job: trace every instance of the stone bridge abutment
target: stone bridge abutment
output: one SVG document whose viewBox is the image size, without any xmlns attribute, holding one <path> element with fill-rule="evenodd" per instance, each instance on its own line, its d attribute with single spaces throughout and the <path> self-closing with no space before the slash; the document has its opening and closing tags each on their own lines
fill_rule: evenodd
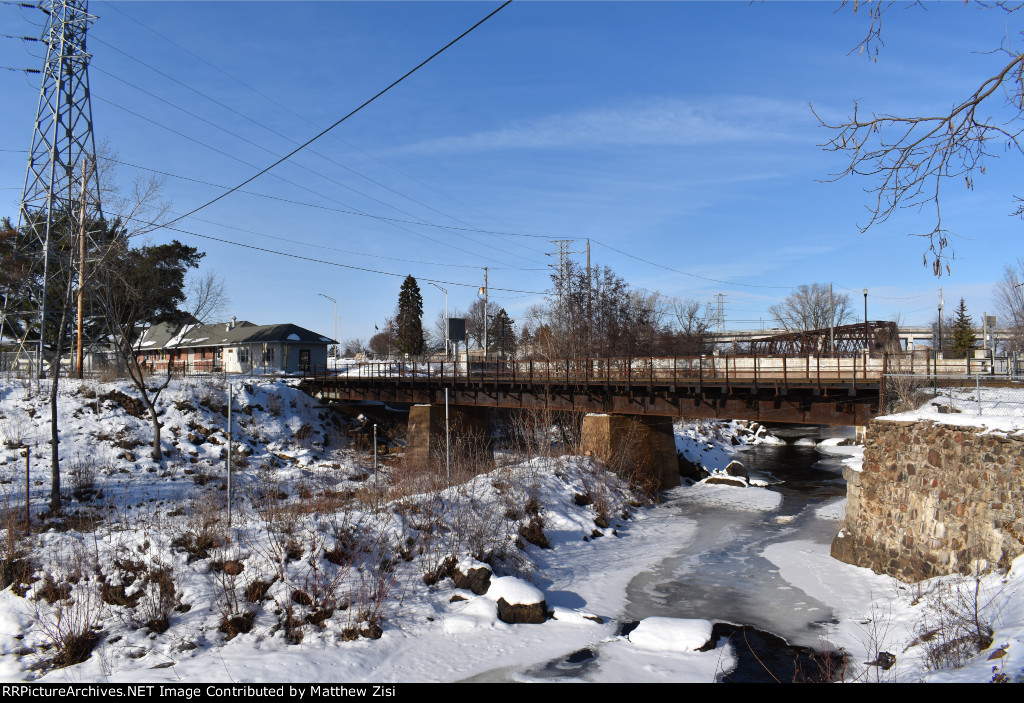
<svg viewBox="0 0 1024 703">
<path fill-rule="evenodd" d="M 910 582 L 941 575 L 1006 566 L 1024 551 L 1024 436 L 986 432 L 983 428 L 919 421 L 874 420 L 868 426 L 861 472 L 846 468 L 848 499 L 844 524 L 830 551 L 835 558 Z"/>
</svg>

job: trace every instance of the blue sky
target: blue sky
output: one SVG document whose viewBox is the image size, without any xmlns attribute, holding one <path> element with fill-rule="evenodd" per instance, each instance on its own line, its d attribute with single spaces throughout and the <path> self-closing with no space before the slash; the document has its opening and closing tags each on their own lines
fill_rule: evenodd
<svg viewBox="0 0 1024 703">
<path fill-rule="evenodd" d="M 367 337 L 394 309 L 403 276 L 420 278 L 428 324 L 444 305 L 444 295 L 422 279 L 446 281 L 452 308 L 471 305 L 487 265 L 493 298 L 517 319 L 550 288 L 551 240 L 577 238 L 573 251 L 582 252 L 589 236 L 593 263 L 609 266 L 637 287 L 703 300 L 724 293 L 727 328 L 758 328 L 768 309 L 797 285 L 822 281 L 850 294 L 859 315 L 867 286 L 869 317 L 922 325 L 934 319 L 940 284 L 949 311 L 962 296 L 974 318 L 993 313 L 992 290 L 1005 264 L 1021 256 L 1020 220 L 1010 216 L 1022 161 L 1012 155 L 990 161 L 973 189 L 947 184 L 943 220 L 956 234 L 951 274 L 937 280 L 921 261 L 927 244 L 906 234 L 931 229 L 931 212 L 904 211 L 862 235 L 870 180 L 824 181 L 845 167 L 842 156 L 821 150 L 830 133 L 818 125 L 808 105 L 828 119 L 843 119 L 857 99 L 864 111 L 934 115 L 965 96 L 1006 63 L 999 42 L 1018 43 L 1021 18 L 952 1 L 888 12 L 877 63 L 853 51 L 867 30 L 867 17 L 827 2 L 516 2 L 506 8 L 432 63 L 297 156 L 245 187 L 253 193 L 234 193 L 178 225 L 186 230 L 291 254 L 398 274 L 391 276 L 293 259 L 178 233 L 155 232 L 151 241 L 178 238 L 207 252 L 204 267 L 224 275 L 235 316 L 258 323 L 291 322 L 333 334 L 333 306 L 320 293 L 339 299 L 341 337 Z M 89 9 L 99 17 L 89 38 L 95 131 L 126 163 L 166 172 L 164 194 L 177 214 L 188 210 L 235 186 L 352 110 L 498 6 L 493 2 L 96 2 Z M 0 70 L 0 214 L 16 215 L 38 95 L 36 76 Z M 0 5 L 0 24 L 7 35 L 38 34 L 39 12 Z M 38 46 L 4 38 L 0 46 L 0 66 L 39 67 Z M 127 183 L 138 169 L 121 165 L 117 179 Z"/>
</svg>

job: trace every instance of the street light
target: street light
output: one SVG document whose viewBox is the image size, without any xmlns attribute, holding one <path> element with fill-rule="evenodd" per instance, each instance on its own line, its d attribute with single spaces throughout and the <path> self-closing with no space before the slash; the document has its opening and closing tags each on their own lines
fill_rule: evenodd
<svg viewBox="0 0 1024 703">
<path fill-rule="evenodd" d="M 337 299 L 322 293 L 318 293 L 318 295 L 325 298 L 334 303 L 334 334 L 336 345 L 336 352 L 335 357 L 340 356 L 338 346 L 341 342 L 338 338 L 338 327 L 337 304 Z M 335 366 L 337 369 L 337 362 Z"/>
<path fill-rule="evenodd" d="M 944 301 L 941 286 L 940 289 L 940 296 L 938 310 L 939 315 L 938 326 L 938 347 L 939 345 L 938 353 L 941 353 L 943 345 L 943 336 L 942 334 L 943 318 Z"/>
<path fill-rule="evenodd" d="M 446 385 L 445 390 L 445 435 L 446 457 L 446 474 L 450 481 L 450 436 L 449 421 L 448 388 Z M 448 291 L 439 285 L 430 281 L 427 282 L 445 293 L 445 321 L 444 325 L 445 331 L 445 355 L 448 356 L 449 343 L 448 314 Z M 442 363 L 442 376 L 443 374 L 443 361 Z"/>
<path fill-rule="evenodd" d="M 426 281 L 431 285 L 440 290 L 445 294 L 445 320 L 444 324 L 445 336 L 445 355 L 448 356 L 449 350 L 448 309 L 448 290 L 433 282 Z"/>
<path fill-rule="evenodd" d="M 864 303 L 864 312 L 865 334 L 865 349 L 870 352 L 869 345 L 870 345 L 869 336 L 869 331 L 867 311 L 867 300 L 868 290 L 866 287 L 863 289 Z"/>
</svg>

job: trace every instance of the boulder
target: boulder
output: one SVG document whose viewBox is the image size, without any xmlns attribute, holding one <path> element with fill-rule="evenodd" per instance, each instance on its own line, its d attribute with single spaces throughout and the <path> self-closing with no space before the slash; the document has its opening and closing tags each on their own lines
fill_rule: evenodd
<svg viewBox="0 0 1024 703">
<path fill-rule="evenodd" d="M 715 474 L 710 476 L 703 481 L 704 484 L 717 484 L 734 486 L 739 487 L 747 487 L 748 485 L 746 480 L 740 477 L 725 475 L 727 474 Z"/>
<path fill-rule="evenodd" d="M 747 471 L 741 462 L 733 460 L 729 463 L 724 470 L 726 475 L 736 477 L 740 477 L 749 482 L 749 476 Z"/>
<path fill-rule="evenodd" d="M 457 588 L 468 590 L 479 596 L 487 593 L 490 586 L 492 573 L 491 568 L 486 564 L 473 560 L 464 560 L 457 565 L 452 573 L 452 578 Z"/>
<path fill-rule="evenodd" d="M 511 576 L 495 578 L 492 583 L 487 597 L 495 600 L 497 605 L 498 617 L 501 621 L 511 624 L 526 623 L 539 624 L 544 622 L 548 619 L 547 605 L 542 592 L 534 586 L 520 579 Z"/>
<path fill-rule="evenodd" d="M 693 480 L 698 481 L 708 476 L 708 472 L 698 463 L 689 461 L 683 454 L 677 454 L 677 461 L 680 475 Z"/>
<path fill-rule="evenodd" d="M 546 602 L 542 600 L 538 603 L 526 604 L 510 604 L 503 598 L 499 598 L 497 602 L 498 617 L 501 621 L 511 624 L 527 623 L 532 624 L 541 624 L 547 620 L 547 609 Z"/>
</svg>

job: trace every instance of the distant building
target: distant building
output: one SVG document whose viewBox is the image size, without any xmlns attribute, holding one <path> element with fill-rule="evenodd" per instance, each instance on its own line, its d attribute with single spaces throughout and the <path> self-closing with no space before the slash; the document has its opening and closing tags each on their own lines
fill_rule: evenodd
<svg viewBox="0 0 1024 703">
<path fill-rule="evenodd" d="M 278 372 L 295 373 L 326 367 L 328 346 L 338 342 L 294 324 L 257 325 L 232 318 L 230 322 L 202 325 L 194 323 L 175 326 L 167 324 L 155 325 L 146 329 L 136 346 L 140 361 L 155 370 L 167 369 L 167 364 L 183 365 L 188 372 L 221 371 L 232 373 L 249 373 Z"/>
</svg>

